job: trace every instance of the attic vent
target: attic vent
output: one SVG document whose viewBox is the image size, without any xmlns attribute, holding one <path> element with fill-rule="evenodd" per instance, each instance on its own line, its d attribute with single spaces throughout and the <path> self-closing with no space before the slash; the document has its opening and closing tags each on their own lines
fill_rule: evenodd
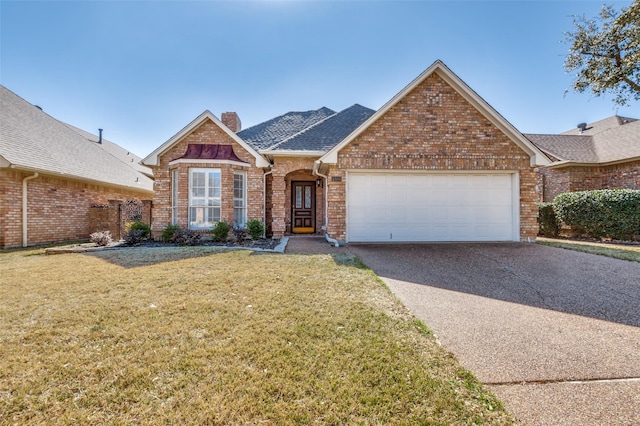
<svg viewBox="0 0 640 426">
<path fill-rule="evenodd" d="M 584 132 L 585 131 L 587 127 L 587 123 L 579 123 L 577 126 L 577 127 L 580 131 L 580 133 Z"/>
</svg>

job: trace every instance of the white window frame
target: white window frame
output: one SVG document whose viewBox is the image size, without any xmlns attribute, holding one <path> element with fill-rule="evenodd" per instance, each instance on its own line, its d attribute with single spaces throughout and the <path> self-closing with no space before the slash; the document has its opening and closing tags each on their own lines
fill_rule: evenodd
<svg viewBox="0 0 640 426">
<path fill-rule="evenodd" d="M 189 168 L 189 229 L 209 229 L 213 227 L 215 223 L 221 220 L 222 200 L 222 173 L 220 168 Z M 204 180 L 202 188 L 202 195 L 195 195 L 193 186 L 194 182 L 194 175 L 197 173 L 204 173 Z M 219 186 L 215 187 L 215 177 L 216 173 L 218 177 Z M 213 179 L 213 185 L 210 183 Z"/>
<path fill-rule="evenodd" d="M 233 178 L 234 210 L 233 214 L 234 220 L 234 225 L 236 222 L 238 226 L 242 227 L 246 226 L 247 218 L 247 177 L 246 172 L 235 170 L 233 174 Z M 239 191 L 236 185 L 237 181 L 237 178 L 241 178 L 242 186 Z M 238 220 L 238 216 L 240 216 L 240 220 Z"/>
<path fill-rule="evenodd" d="M 171 225 L 178 225 L 178 169 L 172 169 L 171 172 Z"/>
</svg>

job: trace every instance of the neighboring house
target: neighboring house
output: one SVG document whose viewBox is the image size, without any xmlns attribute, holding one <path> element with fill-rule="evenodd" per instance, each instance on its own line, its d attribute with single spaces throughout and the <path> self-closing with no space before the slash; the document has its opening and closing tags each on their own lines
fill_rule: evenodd
<svg viewBox="0 0 640 426">
<path fill-rule="evenodd" d="M 140 164 L 140 158 L 99 136 L 93 135 L 57 120 L 0 85 L 0 248 L 31 245 L 41 243 L 90 238 L 89 212 L 90 206 L 107 204 L 108 200 L 149 199 L 153 198 L 153 183 L 150 169 Z"/>
<path fill-rule="evenodd" d="M 591 124 L 582 123 L 576 128 L 558 135 L 527 134 L 526 137 L 554 160 L 550 165 L 539 169 L 543 180 L 543 200 L 550 202 L 557 195 L 563 192 L 600 189 L 610 189 L 619 188 L 640 189 L 640 119 L 614 116 Z"/>
<path fill-rule="evenodd" d="M 142 163 L 154 169 L 155 191 L 152 229 L 157 236 L 169 223 L 196 229 L 210 229 L 219 219 L 242 224 L 249 219 L 264 220 L 272 237 L 301 233 L 325 234 L 327 238 L 349 242 L 458 241 L 517 241 L 535 238 L 538 231 L 536 202 L 540 197 L 536 167 L 550 165 L 550 159 L 509 123 L 439 60 L 425 71 L 376 112 L 356 104 L 338 113 L 325 108 L 313 111 L 286 114 L 240 132 L 240 121 L 236 113 L 224 113 L 220 120 L 207 110 L 145 158 Z"/>
</svg>

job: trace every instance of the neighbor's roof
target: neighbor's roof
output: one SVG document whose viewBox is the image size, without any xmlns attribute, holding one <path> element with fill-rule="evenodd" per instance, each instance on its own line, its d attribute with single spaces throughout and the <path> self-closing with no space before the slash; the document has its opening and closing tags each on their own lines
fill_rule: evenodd
<svg viewBox="0 0 640 426">
<path fill-rule="evenodd" d="M 634 121 L 637 121 L 638 119 L 614 115 L 610 117 L 588 124 L 583 132 L 577 126 L 570 130 L 566 131 L 561 134 L 566 135 L 595 135 L 595 134 L 614 129 Z"/>
<path fill-rule="evenodd" d="M 108 140 L 103 137 L 101 142 L 98 146 L 105 150 L 131 167 L 140 172 L 150 177 L 153 177 L 152 169 L 140 163 L 142 158 L 125 149 L 115 143 Z M 67 126 L 74 130 L 91 142 L 98 143 L 99 139 L 99 136 L 83 130 L 71 125 L 67 124 Z"/>
<path fill-rule="evenodd" d="M 149 193 L 153 191 L 153 181 L 113 153 L 113 147 L 102 146 L 92 141 L 76 129 L 50 116 L 6 88 L 0 85 L 1 116 L 0 125 L 0 166 L 58 176 Z"/>
<path fill-rule="evenodd" d="M 324 153 L 336 145 L 367 119 L 376 112 L 358 104 L 352 106 L 332 115 L 317 123 L 288 138 L 266 150 L 260 151 L 264 154 L 277 153 L 285 154 L 288 152 L 297 152 L 306 151 Z"/>
<path fill-rule="evenodd" d="M 537 146 L 560 160 L 552 165 L 557 166 L 576 164 L 601 164 L 640 160 L 640 120 L 615 116 L 588 125 L 584 132 L 580 134 L 578 128 L 576 133 L 572 130 L 559 135 L 549 135 L 529 134 L 525 135 Z"/>
<path fill-rule="evenodd" d="M 336 112 L 326 107 L 323 107 L 317 110 L 298 112 L 289 112 L 241 131 L 236 134 L 245 141 L 257 151 L 265 150 L 274 146 L 327 118 Z"/>
</svg>

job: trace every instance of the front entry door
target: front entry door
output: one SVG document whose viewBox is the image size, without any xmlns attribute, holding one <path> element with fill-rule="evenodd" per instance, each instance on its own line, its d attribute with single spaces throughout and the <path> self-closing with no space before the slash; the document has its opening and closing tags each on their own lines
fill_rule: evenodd
<svg viewBox="0 0 640 426">
<path fill-rule="evenodd" d="M 292 182 L 292 233 L 315 233 L 315 181 L 311 182 Z"/>
</svg>

